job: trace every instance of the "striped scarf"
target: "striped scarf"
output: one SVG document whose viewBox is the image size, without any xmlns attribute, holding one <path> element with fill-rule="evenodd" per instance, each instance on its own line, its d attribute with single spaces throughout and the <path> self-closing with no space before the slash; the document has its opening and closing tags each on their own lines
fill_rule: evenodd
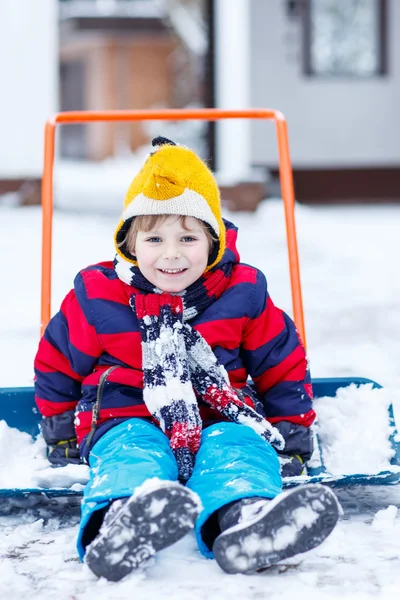
<svg viewBox="0 0 400 600">
<path fill-rule="evenodd" d="M 214 268 L 180 294 L 163 293 L 145 279 L 137 267 L 130 265 L 123 280 L 134 286 L 139 292 L 131 296 L 130 304 L 138 319 L 142 342 L 142 364 L 144 379 L 143 399 L 148 409 L 169 439 L 171 447 L 177 462 L 180 479 L 187 480 L 192 472 L 196 455 L 200 445 L 202 425 L 198 404 L 198 398 L 231 421 L 249 426 L 268 442 L 281 451 L 284 446 L 284 440 L 278 431 L 241 398 L 238 392 L 230 385 L 227 371 L 219 362 L 206 340 L 186 322 L 202 312 L 223 293 L 227 286 L 232 268 L 232 262 Z M 117 273 L 121 278 L 121 270 L 116 267 Z M 125 277 L 130 272 L 129 282 Z"/>
</svg>

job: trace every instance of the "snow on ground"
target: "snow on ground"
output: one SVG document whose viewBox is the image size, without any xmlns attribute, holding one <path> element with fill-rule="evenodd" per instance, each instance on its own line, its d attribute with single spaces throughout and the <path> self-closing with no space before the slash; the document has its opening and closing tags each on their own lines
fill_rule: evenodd
<svg viewBox="0 0 400 600">
<path fill-rule="evenodd" d="M 223 600 L 233 597 L 292 600 L 294 595 L 308 600 L 343 597 L 364 598 L 375 596 L 385 599 L 397 598 L 400 592 L 400 521 L 395 507 L 400 505 L 400 491 L 397 487 L 368 490 L 360 488 L 340 493 L 345 516 L 329 539 L 319 548 L 255 576 L 230 576 L 221 572 L 216 564 L 201 557 L 191 535 L 159 555 L 147 568 L 116 585 L 97 580 L 77 561 L 74 545 L 79 514 L 77 506 L 41 505 L 22 509 L 19 503 L 3 503 L 0 519 L 0 598 L 77 599 L 128 599 L 173 598 L 177 600 L 204 598 Z M 398 229 L 400 210 L 399 206 L 314 208 L 299 206 L 297 216 L 308 347 L 313 376 L 368 376 L 385 385 L 399 413 L 400 367 L 400 270 L 398 266 Z M 0 253 L 2 257 L 2 283 L 0 298 L 0 386 L 32 385 L 32 362 L 38 340 L 40 305 L 40 255 L 41 231 L 40 208 L 9 208 L 0 204 Z M 113 216 L 56 211 L 54 225 L 54 250 L 53 311 L 71 287 L 74 274 L 85 265 L 113 257 L 112 235 L 120 214 L 117 207 Z M 267 276 L 271 295 L 276 304 L 291 312 L 282 205 L 279 200 L 264 202 L 256 214 L 225 214 L 240 226 L 239 244 L 242 260 L 262 268 Z M 75 204 L 85 208 L 99 201 L 103 190 L 98 188 Z M 8 444 L 0 444 L 2 464 L 10 466 L 12 457 L 7 459 Z"/>
</svg>

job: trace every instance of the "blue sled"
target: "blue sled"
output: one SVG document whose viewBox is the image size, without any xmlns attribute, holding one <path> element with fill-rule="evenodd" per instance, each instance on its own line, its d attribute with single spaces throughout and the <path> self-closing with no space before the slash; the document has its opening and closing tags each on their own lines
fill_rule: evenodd
<svg viewBox="0 0 400 600">
<path fill-rule="evenodd" d="M 400 445 L 394 418 L 393 407 L 389 406 L 388 417 L 391 434 L 390 440 L 394 453 L 392 460 L 393 470 L 388 470 L 373 474 L 358 473 L 342 475 L 331 475 L 327 472 L 323 463 L 321 449 L 319 448 L 319 461 L 313 460 L 312 465 L 307 465 L 307 475 L 303 476 L 284 479 L 284 487 L 288 488 L 305 483 L 323 483 L 333 487 L 381 485 L 390 485 L 397 484 L 400 480 Z M 9 426 L 34 436 L 39 432 L 38 425 L 40 417 L 34 402 L 34 388 L 0 388 L 0 420 L 4 420 Z M 357 385 L 372 383 L 374 387 L 382 387 L 371 379 L 359 378 L 321 378 L 312 380 L 315 397 L 334 397 L 338 388 L 347 386 L 353 383 Z M 48 498 L 63 497 L 80 497 L 83 492 L 64 488 L 11 488 L 9 489 L 0 489 L 0 497 L 24 498 L 34 495 L 41 495 Z M 317 437 L 316 441 L 318 446 L 319 442 Z"/>
</svg>

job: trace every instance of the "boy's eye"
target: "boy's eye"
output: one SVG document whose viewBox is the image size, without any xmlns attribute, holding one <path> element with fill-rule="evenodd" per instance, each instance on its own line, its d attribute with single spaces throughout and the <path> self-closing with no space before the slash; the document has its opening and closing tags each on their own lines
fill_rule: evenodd
<svg viewBox="0 0 400 600">
<path fill-rule="evenodd" d="M 184 242 L 191 242 L 196 241 L 196 238 L 192 236 L 186 236 L 182 238 Z"/>
<path fill-rule="evenodd" d="M 156 236 L 152 236 L 154 237 L 150 237 L 146 239 L 147 242 L 156 243 L 160 242 L 161 240 L 161 238 Z"/>
</svg>

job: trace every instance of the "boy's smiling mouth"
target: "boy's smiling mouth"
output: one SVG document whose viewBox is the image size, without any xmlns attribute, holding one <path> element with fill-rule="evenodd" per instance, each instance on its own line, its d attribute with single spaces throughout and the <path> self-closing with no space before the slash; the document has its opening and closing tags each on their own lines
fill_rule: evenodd
<svg viewBox="0 0 400 600">
<path fill-rule="evenodd" d="M 181 268 L 179 269 L 158 269 L 161 273 L 169 275 L 177 275 L 182 274 L 182 273 L 187 271 L 187 268 Z"/>
</svg>

